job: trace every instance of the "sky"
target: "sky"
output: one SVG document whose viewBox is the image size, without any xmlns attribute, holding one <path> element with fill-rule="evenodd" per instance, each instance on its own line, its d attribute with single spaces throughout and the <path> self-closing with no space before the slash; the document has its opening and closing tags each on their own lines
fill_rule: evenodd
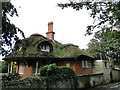
<svg viewBox="0 0 120 90">
<path fill-rule="evenodd" d="M 12 4 L 17 8 L 19 17 L 13 17 L 11 18 L 11 22 L 13 23 L 23 31 L 26 37 L 28 37 L 33 34 L 36 33 L 38 33 L 44 36 L 46 36 L 46 32 L 48 31 L 48 22 L 53 22 L 53 30 L 55 33 L 54 39 L 64 44 L 71 43 L 75 45 L 78 45 L 80 49 L 86 49 L 89 41 L 93 36 L 85 36 L 85 35 L 87 28 L 86 28 L 87 26 L 92 24 L 93 22 L 93 20 L 90 16 L 87 10 L 83 9 L 84 10 L 77 11 L 71 8 L 68 8 L 62 9 L 56 5 L 58 4 L 56 3 L 65 3 L 70 1 L 68 0 L 12 0 Z"/>
</svg>

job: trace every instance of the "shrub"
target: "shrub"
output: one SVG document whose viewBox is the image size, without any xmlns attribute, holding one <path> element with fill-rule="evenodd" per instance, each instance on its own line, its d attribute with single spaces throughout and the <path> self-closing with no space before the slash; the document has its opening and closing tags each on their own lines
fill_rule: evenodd
<svg viewBox="0 0 120 90">
<path fill-rule="evenodd" d="M 36 89 L 34 88 L 38 89 L 42 88 L 42 80 L 38 77 L 31 77 L 33 78 L 28 77 L 28 78 L 21 80 L 17 80 L 6 83 L 3 84 L 3 88 L 33 88 Z"/>
<path fill-rule="evenodd" d="M 68 79 L 77 77 L 78 76 L 74 73 L 73 69 L 65 66 L 58 66 L 55 64 L 49 64 L 51 65 L 47 65 L 40 68 L 40 76 L 44 76 L 48 78 L 46 79 L 51 82 L 55 80 Z"/>
<path fill-rule="evenodd" d="M 63 79 L 68 80 L 74 80 L 75 87 L 77 87 L 78 83 L 77 75 L 74 73 L 73 69 L 65 66 L 58 66 L 55 64 L 49 64 L 51 65 L 46 65 L 40 68 L 40 78 L 42 76 L 46 77 L 46 79 L 48 87 L 50 86 L 52 82 L 59 80 L 65 80 Z"/>
<path fill-rule="evenodd" d="M 13 74 L 3 75 L 2 78 L 3 83 L 9 82 L 13 81 L 18 80 L 21 78 L 18 73 Z"/>
<path fill-rule="evenodd" d="M 40 68 L 40 76 L 44 76 L 49 77 L 47 76 L 58 75 L 56 74 L 61 75 L 62 73 L 62 75 L 66 74 L 70 75 L 68 74 L 74 74 L 75 76 L 75 74 L 72 68 L 71 68 L 64 66 L 58 66 L 55 64 L 49 64 L 51 65 L 46 65 Z"/>
</svg>

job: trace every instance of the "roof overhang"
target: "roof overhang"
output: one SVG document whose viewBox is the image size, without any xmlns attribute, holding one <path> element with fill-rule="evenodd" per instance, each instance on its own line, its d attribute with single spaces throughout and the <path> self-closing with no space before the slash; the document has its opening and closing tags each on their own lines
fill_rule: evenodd
<svg viewBox="0 0 120 90">
<path fill-rule="evenodd" d="M 8 61 L 13 61 L 26 60 L 48 60 L 48 59 L 57 61 L 60 60 L 58 61 L 65 60 L 81 60 L 79 59 L 83 60 L 81 59 L 92 60 L 96 60 L 94 58 L 84 55 L 80 54 L 82 55 L 80 55 L 76 57 L 50 57 L 46 56 L 36 57 L 9 57 L 3 58 L 3 60 Z"/>
</svg>

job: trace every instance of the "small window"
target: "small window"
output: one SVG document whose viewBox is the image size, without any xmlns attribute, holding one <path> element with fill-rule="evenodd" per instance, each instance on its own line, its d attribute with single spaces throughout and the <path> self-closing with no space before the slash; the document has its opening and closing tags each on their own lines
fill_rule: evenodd
<svg viewBox="0 0 120 90">
<path fill-rule="evenodd" d="M 19 63 L 19 74 L 23 74 L 24 72 L 24 63 Z"/>
<path fill-rule="evenodd" d="M 85 67 L 85 63 L 83 59 L 82 61 L 82 67 L 84 68 Z"/>
<path fill-rule="evenodd" d="M 50 51 L 50 47 L 47 45 L 41 45 L 41 51 L 49 52 Z"/>
<path fill-rule="evenodd" d="M 82 67 L 85 68 L 91 68 L 91 62 L 86 60 L 82 60 Z"/>
<path fill-rule="evenodd" d="M 66 63 L 66 66 L 69 67 L 70 67 L 70 63 Z"/>
</svg>

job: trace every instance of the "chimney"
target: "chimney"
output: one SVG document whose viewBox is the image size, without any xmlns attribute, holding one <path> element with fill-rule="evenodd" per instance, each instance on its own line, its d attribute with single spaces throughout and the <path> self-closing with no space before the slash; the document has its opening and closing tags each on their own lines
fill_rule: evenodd
<svg viewBox="0 0 120 90">
<path fill-rule="evenodd" d="M 48 25 L 48 32 L 46 33 L 46 37 L 50 39 L 54 40 L 54 36 L 55 32 L 53 32 L 53 22 L 49 22 Z"/>
</svg>

